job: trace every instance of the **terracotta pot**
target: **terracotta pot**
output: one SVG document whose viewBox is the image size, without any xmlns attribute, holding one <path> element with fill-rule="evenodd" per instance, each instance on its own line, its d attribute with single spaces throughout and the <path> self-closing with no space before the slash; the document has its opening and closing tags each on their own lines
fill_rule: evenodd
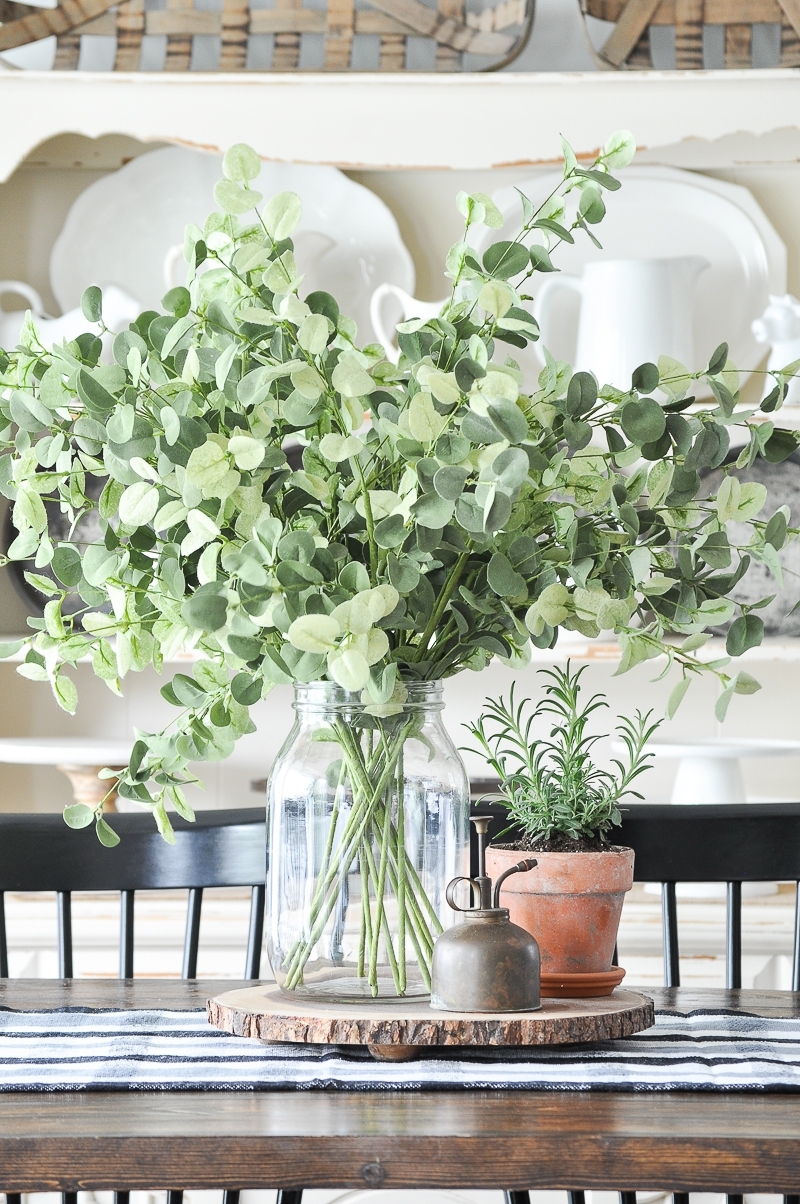
<svg viewBox="0 0 800 1204">
<path fill-rule="evenodd" d="M 509 909 L 511 921 L 530 932 L 540 945 L 542 973 L 580 974 L 610 971 L 624 896 L 633 884 L 634 849 L 616 846 L 604 852 L 538 852 L 526 854 L 518 850 L 486 849 L 487 873 L 494 879 L 525 855 L 534 856 L 539 864 L 530 873 L 512 875 L 502 886 L 500 904 Z"/>
</svg>

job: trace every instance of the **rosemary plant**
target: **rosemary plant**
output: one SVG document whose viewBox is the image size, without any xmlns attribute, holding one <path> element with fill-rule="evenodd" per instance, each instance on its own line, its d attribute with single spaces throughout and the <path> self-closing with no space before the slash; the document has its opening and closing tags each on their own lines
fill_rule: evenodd
<svg viewBox="0 0 800 1204">
<path fill-rule="evenodd" d="M 610 828 L 621 821 L 619 802 L 626 795 L 642 796 L 631 786 L 650 765 L 652 754 L 644 750 L 661 721 L 651 722 L 652 712 L 619 719 L 616 731 L 627 752 L 627 762 L 613 758 L 613 771 L 596 765 L 592 754 L 597 742 L 608 737 L 588 732 L 590 717 L 608 705 L 599 693 L 581 703 L 581 677 L 586 666 L 572 672 L 569 662 L 565 671 L 557 667 L 539 671 L 547 680 L 542 697 L 535 705 L 527 698 L 516 704 L 513 685 L 508 698 L 488 699 L 477 723 L 466 725 L 478 748 L 500 781 L 500 798 L 513 825 L 523 831 L 525 842 L 533 847 L 542 842 L 605 842 Z M 533 732 L 538 720 L 552 715 L 554 723 L 546 737 L 536 737 Z"/>
</svg>

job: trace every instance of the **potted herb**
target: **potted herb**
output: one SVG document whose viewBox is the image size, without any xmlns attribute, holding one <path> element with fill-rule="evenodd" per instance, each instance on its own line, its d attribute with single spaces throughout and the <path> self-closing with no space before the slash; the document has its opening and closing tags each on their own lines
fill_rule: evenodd
<svg viewBox="0 0 800 1204">
<path fill-rule="evenodd" d="M 254 730 L 249 710 L 279 682 L 297 686 L 297 723 L 271 775 L 269 797 L 268 943 L 274 971 L 285 990 L 345 998 L 426 992 L 433 940 L 450 915 L 443 898 L 447 880 L 466 869 L 468 792 L 464 767 L 440 722 L 440 681 L 456 673 L 481 669 L 495 656 L 519 668 L 536 648 L 553 647 L 560 628 L 615 631 L 623 649 L 622 670 L 664 653 L 680 674 L 669 705 L 674 709 L 694 674 L 713 672 L 722 684 L 721 711 L 734 695 L 758 688 L 750 675 L 697 655 L 710 629 L 733 618 L 728 646 L 735 655 L 761 640 L 760 618 L 728 597 L 753 556 L 769 563 L 787 536 L 786 514 L 761 517 L 767 491 L 726 476 L 715 498 L 703 498 L 698 469 L 723 464 L 737 397 L 737 377 L 723 345 L 699 374 L 669 360 L 641 366 L 621 391 L 548 355 L 536 389 L 526 393 L 514 353 L 539 336 L 528 302 L 559 243 L 593 235 L 635 144 L 622 132 L 584 167 L 565 144 L 564 183 L 538 210 L 523 196 L 524 229 L 514 241 L 499 239 L 478 260 L 468 240 L 474 224 L 497 228 L 502 219 L 487 195 L 458 195 L 465 233 L 446 258 L 453 292 L 437 318 L 402 323 L 396 366 L 376 344 L 360 345 L 357 329 L 328 292 L 305 292 L 291 243 L 301 204 L 290 192 L 265 200 L 255 187 L 261 162 L 248 146 L 228 150 L 209 220 L 186 231 L 187 281 L 113 339 L 113 363 L 102 362 L 103 298 L 94 286 L 83 295 L 87 333 L 47 350 L 27 320 L 18 347 L 0 353 L 0 491 L 13 502 L 14 539 L 6 555 L 28 565 L 27 579 L 47 600 L 28 637 L 0 650 L 24 656 L 19 673 L 49 683 L 61 707 L 74 713 L 78 691 L 69 670 L 83 657 L 116 694 L 130 672 L 163 668 L 179 648 L 195 650 L 198 660 L 162 687 L 176 717 L 164 732 L 138 731 L 129 767 L 110 778 L 121 796 L 151 809 L 163 837 L 171 839 L 170 809 L 192 819 L 185 792 L 197 762 L 226 758 L 239 737 Z M 786 458 L 799 437 L 744 418 L 744 461 Z M 58 505 L 73 531 L 86 513 L 95 515 L 99 533 L 86 545 L 49 535 L 46 504 Z M 103 812 L 76 804 L 64 813 L 74 828 L 94 823 L 103 843 L 118 840 Z M 704 382 L 714 401 L 687 415 L 696 382 Z M 728 536 L 733 522 L 750 524 L 746 550 Z M 776 410 L 786 391 L 787 369 L 764 406 Z"/>
<path fill-rule="evenodd" d="M 582 702 L 580 680 L 586 666 L 574 672 L 568 667 L 540 670 L 545 682 L 541 700 L 516 703 L 513 686 L 508 699 L 488 699 L 477 724 L 467 725 L 480 751 L 499 780 L 499 799 L 511 824 L 487 849 L 487 871 L 493 879 L 519 860 L 520 851 L 536 855 L 537 871 L 507 880 L 503 903 L 509 908 L 511 920 L 533 934 L 540 946 L 544 992 L 589 995 L 609 993 L 625 973 L 611 967 L 624 896 L 633 884 L 634 850 L 609 844 L 607 833 L 621 822 L 620 801 L 629 794 L 641 797 L 632 785 L 650 765 L 646 744 L 659 726 L 649 714 L 619 719 L 617 734 L 627 751 L 626 762 L 614 758 L 612 770 L 599 766 L 592 756 L 602 736 L 589 731 L 590 718 L 608 705 L 599 693 Z M 512 843 L 502 843 L 510 828 L 520 835 Z M 536 728 L 544 720 L 550 727 L 548 734 L 538 734 Z"/>
</svg>

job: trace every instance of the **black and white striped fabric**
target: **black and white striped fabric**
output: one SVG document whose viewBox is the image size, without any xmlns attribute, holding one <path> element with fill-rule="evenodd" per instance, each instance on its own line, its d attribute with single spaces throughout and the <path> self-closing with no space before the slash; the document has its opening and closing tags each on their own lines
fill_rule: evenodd
<svg viewBox="0 0 800 1204">
<path fill-rule="evenodd" d="M 566 1047 L 518 1049 L 507 1047 L 442 1048 L 409 1063 L 376 1063 L 364 1047 L 269 1044 L 232 1036 L 210 1027 L 203 1012 L 63 1010 L 37 1012 L 0 1011 L 0 1091 L 116 1090 L 269 1090 L 336 1088 L 345 1090 L 494 1088 L 534 1090 L 611 1090 L 800 1091 L 800 1019 L 763 1018 L 738 1012 L 658 1013 L 654 1028 L 624 1040 Z"/>
</svg>

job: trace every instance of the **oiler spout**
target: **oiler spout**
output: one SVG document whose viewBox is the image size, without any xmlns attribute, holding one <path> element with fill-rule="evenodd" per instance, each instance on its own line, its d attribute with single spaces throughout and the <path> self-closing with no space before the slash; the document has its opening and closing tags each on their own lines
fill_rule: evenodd
<svg viewBox="0 0 800 1204">
<path fill-rule="evenodd" d="M 508 877 L 517 873 L 530 871 L 538 865 L 537 859 L 523 859 L 518 863 L 504 871 L 495 882 L 493 896 L 493 907 L 496 909 L 500 907 L 499 897 L 502 885 Z"/>
</svg>

